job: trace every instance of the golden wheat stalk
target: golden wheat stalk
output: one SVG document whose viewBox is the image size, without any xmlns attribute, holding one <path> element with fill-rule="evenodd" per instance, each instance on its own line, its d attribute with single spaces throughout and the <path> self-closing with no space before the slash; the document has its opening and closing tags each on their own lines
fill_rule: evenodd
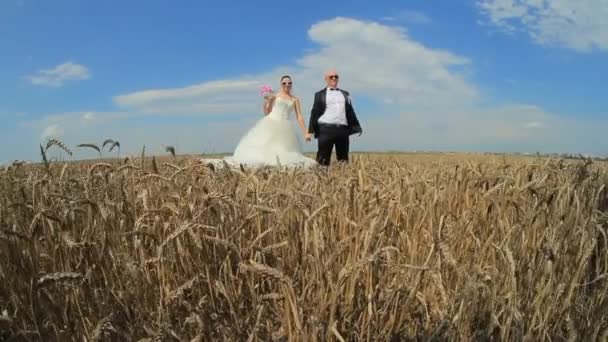
<svg viewBox="0 0 608 342">
<path fill-rule="evenodd" d="M 176 152 L 175 147 L 171 146 L 166 146 L 165 149 L 166 152 L 168 152 L 174 157 L 176 156 Z"/>
<path fill-rule="evenodd" d="M 101 150 L 96 144 L 90 143 L 80 143 L 82 144 L 78 144 L 77 147 L 84 148 L 90 148 L 96 150 L 101 157 Z"/>
<path fill-rule="evenodd" d="M 242 273 L 248 272 L 258 274 L 278 280 L 282 282 L 289 282 L 289 278 L 280 271 L 276 269 L 263 264 L 258 263 L 250 259 L 249 264 L 243 263 L 239 263 L 239 268 Z"/>
<path fill-rule="evenodd" d="M 170 184 L 174 185 L 175 183 L 170 179 L 161 175 L 154 173 L 150 174 L 148 174 L 142 177 L 138 180 L 138 182 L 143 183 L 147 183 L 151 181 L 152 180 L 161 180 Z"/>
<path fill-rule="evenodd" d="M 26 235 L 20 232 L 6 228 L 0 228 L 0 237 L 4 237 L 8 240 L 11 238 L 15 238 L 20 239 L 26 241 L 30 241 L 30 238 Z"/>
<path fill-rule="evenodd" d="M 73 154 L 71 150 L 61 141 L 57 139 L 49 139 L 45 147 L 45 152 L 49 150 L 49 148 L 53 146 L 57 146 L 64 151 L 70 156 L 74 155 Z"/>
<path fill-rule="evenodd" d="M 608 291 L 608 193 L 608 163 L 595 162 L 583 170 L 584 160 L 520 158 L 443 154 L 407 156 L 388 154 L 358 156 L 347 166 L 333 166 L 326 170 L 283 170 L 267 168 L 211 172 L 195 158 L 162 163 L 167 157 L 155 156 L 159 174 L 143 175 L 154 167 L 132 162 L 106 162 L 121 173 L 104 166 L 95 168 L 93 178 L 87 173 L 96 162 L 82 161 L 48 165 L 25 165 L 0 172 L 0 282 L 7 301 L 0 309 L 0 340 L 9 316 L 9 339 L 138 340 L 145 336 L 179 340 L 268 340 L 274 336 L 295 340 L 482 340 L 597 340 L 608 334 L 604 309 Z M 85 276 L 62 277 L 53 270 L 72 270 Z"/>
<path fill-rule="evenodd" d="M 260 296 L 260 299 L 265 300 L 280 300 L 284 299 L 284 296 L 282 294 L 276 293 L 268 293 L 270 294 L 265 294 Z"/>
<path fill-rule="evenodd" d="M 159 250 L 161 250 L 169 243 L 174 240 L 185 232 L 193 226 L 189 223 L 184 223 L 177 229 L 168 236 L 162 243 L 159 248 Z"/>
<path fill-rule="evenodd" d="M 96 169 L 100 168 L 104 168 L 112 170 L 115 168 L 110 164 L 108 163 L 96 163 L 90 167 L 88 173 L 90 177 L 93 173 L 94 173 Z"/>
<path fill-rule="evenodd" d="M 194 277 L 184 283 L 174 290 L 170 292 L 168 296 L 166 298 L 166 303 L 169 304 L 183 297 L 185 292 L 186 292 L 192 289 L 194 285 L 198 283 L 200 279 L 200 275 L 195 275 Z"/>
<path fill-rule="evenodd" d="M 48 173 L 50 174 L 50 166 L 47 157 L 46 152 L 41 143 L 40 146 L 40 151 L 43 161 L 43 162 Z"/>
<path fill-rule="evenodd" d="M 106 147 L 106 145 L 112 145 L 114 142 L 114 140 L 110 139 L 106 139 L 102 144 L 102 149 Z"/>
<path fill-rule="evenodd" d="M 125 164 L 127 165 L 123 165 L 116 169 L 117 172 L 132 170 L 140 171 L 143 170 L 139 167 L 135 166 L 131 164 Z"/>
<path fill-rule="evenodd" d="M 223 239 L 218 238 L 206 235 L 201 235 L 201 239 L 220 245 L 229 250 L 236 256 L 240 257 L 240 255 L 241 255 L 239 250 L 235 244 Z"/>
<path fill-rule="evenodd" d="M 83 278 L 83 274 L 73 272 L 58 272 L 54 273 L 46 274 L 38 278 L 37 285 L 39 287 L 43 287 L 50 284 L 54 283 L 58 283 L 70 281 L 80 280 Z"/>
<path fill-rule="evenodd" d="M 113 318 L 113 314 L 111 313 L 100 320 L 93 331 L 91 338 L 92 338 L 92 341 L 99 342 L 105 341 L 111 339 L 112 335 L 118 333 L 114 326 L 112 322 Z"/>
</svg>

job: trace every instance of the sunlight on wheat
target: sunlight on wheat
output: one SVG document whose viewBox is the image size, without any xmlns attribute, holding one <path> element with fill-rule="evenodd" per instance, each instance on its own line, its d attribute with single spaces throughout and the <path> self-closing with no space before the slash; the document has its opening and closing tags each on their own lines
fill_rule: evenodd
<svg viewBox="0 0 608 342">
<path fill-rule="evenodd" d="M 173 156 L 148 158 L 142 150 L 141 157 L 100 161 L 14 165 L 0 171 L 0 340 L 121 341 L 155 340 L 306 341 L 405 340 L 598 340 L 608 335 L 608 233 L 608 168 L 602 163 L 531 158 L 505 158 L 458 156 L 356 155 L 351 165 L 333 167 L 328 171 L 230 170 L 201 164 L 198 160 Z M 69 151 L 62 143 L 52 141 L 41 153 L 53 145 Z M 102 146 L 112 146 L 117 143 L 107 139 Z"/>
</svg>

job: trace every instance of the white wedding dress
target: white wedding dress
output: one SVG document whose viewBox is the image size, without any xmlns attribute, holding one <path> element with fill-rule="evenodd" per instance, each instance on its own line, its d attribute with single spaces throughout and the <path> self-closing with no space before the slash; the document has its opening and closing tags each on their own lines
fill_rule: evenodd
<svg viewBox="0 0 608 342">
<path fill-rule="evenodd" d="M 308 168 L 317 165 L 316 161 L 303 155 L 301 146 L 292 123 L 289 119 L 289 115 L 294 112 L 294 101 L 281 97 L 276 97 L 271 112 L 256 123 L 240 140 L 232 156 L 221 159 L 203 159 L 204 162 L 220 166 L 226 163 L 233 168 L 242 165 L 246 167 L 279 166 Z"/>
</svg>

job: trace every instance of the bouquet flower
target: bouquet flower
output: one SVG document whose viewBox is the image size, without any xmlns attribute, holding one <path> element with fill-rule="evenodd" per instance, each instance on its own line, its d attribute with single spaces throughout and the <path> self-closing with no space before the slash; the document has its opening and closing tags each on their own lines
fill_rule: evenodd
<svg viewBox="0 0 608 342">
<path fill-rule="evenodd" d="M 268 85 L 263 85 L 260 90 L 260 95 L 266 99 L 270 98 L 273 94 L 273 89 Z"/>
</svg>

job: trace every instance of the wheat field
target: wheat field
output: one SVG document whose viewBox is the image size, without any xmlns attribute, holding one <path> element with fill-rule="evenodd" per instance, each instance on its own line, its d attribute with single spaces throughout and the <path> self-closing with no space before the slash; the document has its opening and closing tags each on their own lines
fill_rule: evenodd
<svg viewBox="0 0 608 342">
<path fill-rule="evenodd" d="M 349 165 L 334 165 L 328 170 L 234 170 L 210 167 L 193 158 L 129 158 L 95 162 L 50 162 L 33 165 L 17 165 L 0 170 L 0 341 L 415 341 L 419 340 L 606 341 L 608 334 L 608 168 L 605 163 L 582 160 L 448 155 L 356 154 Z"/>
</svg>

